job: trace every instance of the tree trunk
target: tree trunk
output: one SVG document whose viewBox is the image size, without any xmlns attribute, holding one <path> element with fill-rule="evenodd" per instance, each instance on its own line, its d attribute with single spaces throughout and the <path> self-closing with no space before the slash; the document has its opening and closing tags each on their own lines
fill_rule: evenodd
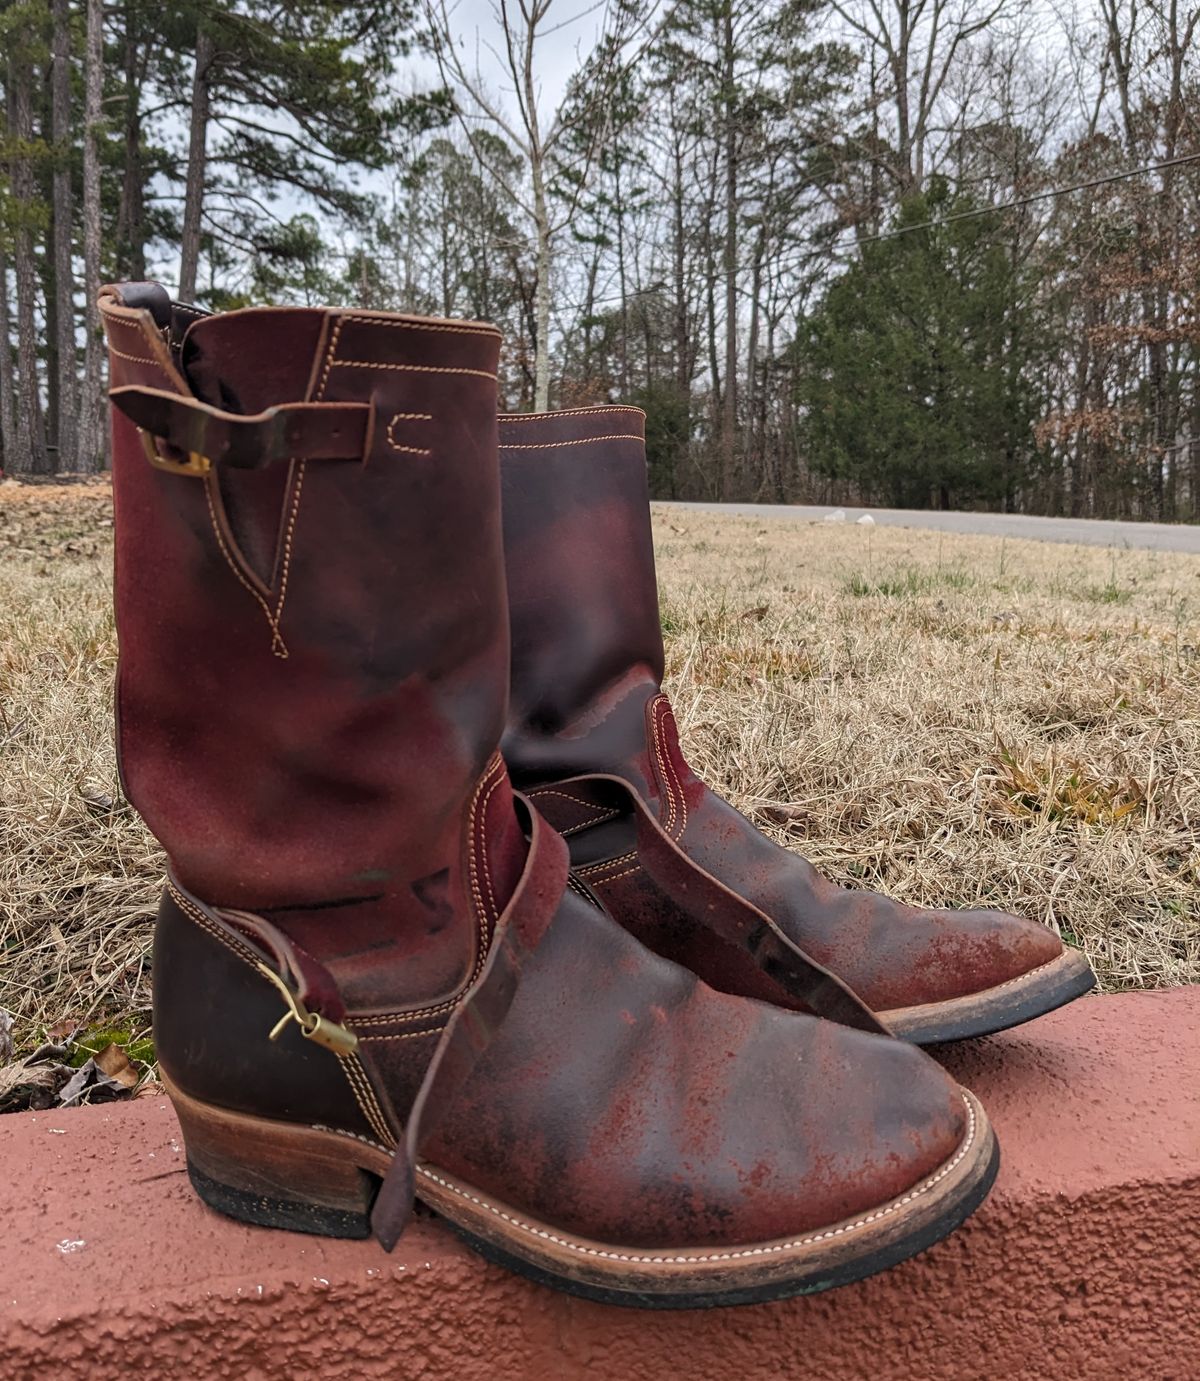
<svg viewBox="0 0 1200 1381">
<path fill-rule="evenodd" d="M 81 469 L 100 469 L 106 448 L 103 439 L 103 342 L 97 301 L 100 285 L 101 245 L 101 211 L 99 155 L 97 143 L 100 133 L 103 80 L 103 0 L 87 0 L 87 32 L 83 155 L 83 233 L 86 340 L 84 377 L 80 414 L 80 451 Z"/>
<path fill-rule="evenodd" d="M 15 406 L 15 392 L 11 335 L 8 261 L 6 255 L 0 250 L 0 438 L 3 444 L 3 452 L 0 468 L 11 468 L 16 449 Z"/>
<path fill-rule="evenodd" d="M 57 374 L 57 449 L 59 470 L 73 471 L 78 468 L 73 243 L 73 214 L 70 161 L 71 122 L 70 20 L 70 0 L 53 0 L 53 43 L 51 93 L 52 109 L 52 135 L 56 159 L 53 180 L 53 256 L 56 320 Z"/>
<path fill-rule="evenodd" d="M 537 412 L 547 411 L 549 404 L 549 342 L 551 253 L 549 218 L 544 181 L 544 173 L 539 156 L 532 160 L 535 213 L 536 244 L 535 315 L 535 369 L 533 410 Z"/>
<path fill-rule="evenodd" d="M 124 165 L 118 225 L 118 269 L 121 277 L 136 281 L 144 280 L 146 275 L 145 238 L 145 191 L 141 144 L 141 84 L 136 7 L 132 2 L 125 5 L 124 61 L 125 111 L 124 140 Z"/>
<path fill-rule="evenodd" d="M 13 160 L 12 183 L 15 204 L 14 257 L 17 303 L 17 359 L 18 381 L 16 415 L 17 446 L 12 469 L 45 474 L 47 470 L 40 406 L 36 319 L 37 279 L 32 228 L 36 188 L 30 148 L 33 140 L 32 64 L 27 54 L 19 50 L 10 59 L 10 77 L 13 93 L 13 131 L 24 150 Z"/>
<path fill-rule="evenodd" d="M 195 298 L 200 247 L 206 166 L 206 146 L 210 107 L 210 76 L 215 50 L 214 39 L 202 28 L 197 32 L 190 121 L 189 149 L 181 243 L 181 261 L 179 285 L 180 300 L 190 304 Z"/>
<path fill-rule="evenodd" d="M 735 43 L 733 29 L 733 0 L 723 0 L 723 61 L 725 236 L 723 267 L 725 280 L 725 389 L 722 402 L 721 463 L 719 498 L 724 501 L 735 464 L 737 445 L 737 377 L 738 355 L 737 308 L 737 220 L 738 166 L 735 73 Z"/>
</svg>

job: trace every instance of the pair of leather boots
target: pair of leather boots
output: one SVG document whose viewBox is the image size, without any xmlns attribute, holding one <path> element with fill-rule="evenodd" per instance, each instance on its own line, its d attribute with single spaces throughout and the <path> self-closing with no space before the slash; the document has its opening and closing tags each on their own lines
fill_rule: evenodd
<svg viewBox="0 0 1200 1381">
<path fill-rule="evenodd" d="M 926 912 L 834 885 L 759 833 L 689 770 L 665 694 L 640 411 L 612 406 L 496 420 L 499 333 L 489 325 L 350 310 L 264 308 L 208 316 L 147 283 L 104 289 L 100 305 L 111 354 L 119 669 L 116 703 L 124 788 L 171 860 L 154 946 L 155 1039 L 163 1077 L 180 1117 L 193 1186 L 210 1206 L 247 1222 L 396 1243 L 418 1198 L 485 1256 L 556 1287 L 603 1301 L 662 1307 L 753 1302 L 824 1289 L 896 1264 L 953 1230 L 983 1200 L 997 1171 L 997 1146 L 982 1107 L 916 1046 L 1022 1022 L 1081 993 L 1093 982 L 1087 964 L 1041 925 L 990 912 Z"/>
</svg>

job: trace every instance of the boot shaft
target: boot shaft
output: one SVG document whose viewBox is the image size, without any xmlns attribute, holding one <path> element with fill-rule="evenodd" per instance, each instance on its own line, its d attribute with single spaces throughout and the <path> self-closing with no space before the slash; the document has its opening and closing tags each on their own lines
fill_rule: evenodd
<svg viewBox="0 0 1200 1381">
<path fill-rule="evenodd" d="M 180 882 L 209 904 L 282 914 L 293 937 L 319 955 L 337 949 L 339 978 L 354 1002 L 385 1003 L 453 991 L 467 979 L 488 936 L 475 893 L 492 892 L 501 907 L 524 850 L 496 753 L 507 703 L 508 645 L 496 464 L 495 377 L 500 335 L 488 326 L 325 309 L 252 309 L 211 317 L 173 306 L 155 284 L 106 289 L 101 305 L 111 353 L 117 558 L 115 596 L 120 655 L 117 695 L 119 751 L 127 794 L 165 848 Z M 408 993 L 379 992 L 381 936 L 406 966 Z M 213 436 L 225 456 L 199 475 L 183 453 L 200 434 Z M 137 428 L 121 408 L 152 421 L 157 440 Z M 287 404 L 347 405 L 296 412 Z M 283 404 L 284 419 L 255 416 Z M 124 396 L 123 385 L 157 391 Z M 490 845 L 484 877 L 478 855 Z"/>
<path fill-rule="evenodd" d="M 501 416 L 500 447 L 504 534 L 512 640 L 511 700 L 503 753 L 518 787 L 580 772 L 607 771 L 642 779 L 647 739 L 646 713 L 663 677 L 663 652 L 648 496 L 643 411 L 630 407 L 606 406 L 543 414 Z"/>
</svg>

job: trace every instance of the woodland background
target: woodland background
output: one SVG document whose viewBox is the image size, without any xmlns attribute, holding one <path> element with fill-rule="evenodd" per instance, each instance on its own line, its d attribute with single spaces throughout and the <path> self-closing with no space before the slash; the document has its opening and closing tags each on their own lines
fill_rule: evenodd
<svg viewBox="0 0 1200 1381">
<path fill-rule="evenodd" d="M 500 392 L 511 409 L 627 400 L 647 408 L 652 489 L 657 497 L 859 502 L 1200 521 L 1200 143 L 1196 35 L 1200 12 L 1169 0 L 675 0 L 657 6 L 568 7 L 565 0 L 393 3 L 14 0 L 0 5 L 4 122 L 0 169 L 0 463 L 9 474 L 90 471 L 105 465 L 102 345 L 92 304 L 100 282 L 160 275 L 184 298 L 218 310 L 260 302 L 340 303 L 495 320 L 506 333 Z"/>
</svg>

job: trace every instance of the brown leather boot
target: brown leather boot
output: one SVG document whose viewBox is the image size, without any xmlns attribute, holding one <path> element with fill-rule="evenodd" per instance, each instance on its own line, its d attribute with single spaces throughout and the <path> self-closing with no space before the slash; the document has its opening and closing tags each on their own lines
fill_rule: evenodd
<svg viewBox="0 0 1200 1381">
<path fill-rule="evenodd" d="M 1039 924 L 999 912 L 920 910 L 873 893 L 836 887 L 803 859 L 773 843 L 695 776 L 681 753 L 674 715 L 662 690 L 663 656 L 646 476 L 643 412 L 631 407 L 597 407 L 549 414 L 504 416 L 499 420 L 503 511 L 513 650 L 511 707 L 502 749 L 514 781 L 570 840 L 573 865 L 617 917 L 653 949 L 690 966 L 715 986 L 727 986 L 727 976 L 709 962 L 710 948 L 664 917 L 646 887 L 632 821 L 602 782 L 583 780 L 590 774 L 610 774 L 631 783 L 687 856 L 771 917 L 798 946 L 845 981 L 895 1034 L 921 1044 L 998 1031 L 1036 1017 L 1089 991 L 1095 980 L 1086 958 Z M 795 1006 L 793 998 L 760 980 L 739 982 L 730 989 Z"/>
<path fill-rule="evenodd" d="M 119 735 L 126 792 L 167 849 L 172 869 L 158 923 L 154 976 L 157 1055 L 183 1129 L 192 1184 L 210 1206 L 250 1222 L 396 1243 L 416 1193 L 481 1252 L 539 1280 L 597 1299 L 660 1307 L 756 1301 L 840 1284 L 899 1261 L 952 1230 L 985 1196 L 997 1163 L 994 1140 L 979 1105 L 918 1051 L 887 1038 L 853 995 L 797 951 L 759 912 L 688 862 L 626 786 L 606 786 L 637 825 L 661 907 L 737 965 L 760 953 L 780 984 L 829 1021 L 725 995 L 639 945 L 568 872 L 567 845 L 512 789 L 497 749 L 505 715 L 509 656 L 496 449 L 497 333 L 491 327 L 345 310 L 256 309 L 205 318 L 144 283 L 105 290 L 101 305 L 112 353 Z"/>
</svg>

